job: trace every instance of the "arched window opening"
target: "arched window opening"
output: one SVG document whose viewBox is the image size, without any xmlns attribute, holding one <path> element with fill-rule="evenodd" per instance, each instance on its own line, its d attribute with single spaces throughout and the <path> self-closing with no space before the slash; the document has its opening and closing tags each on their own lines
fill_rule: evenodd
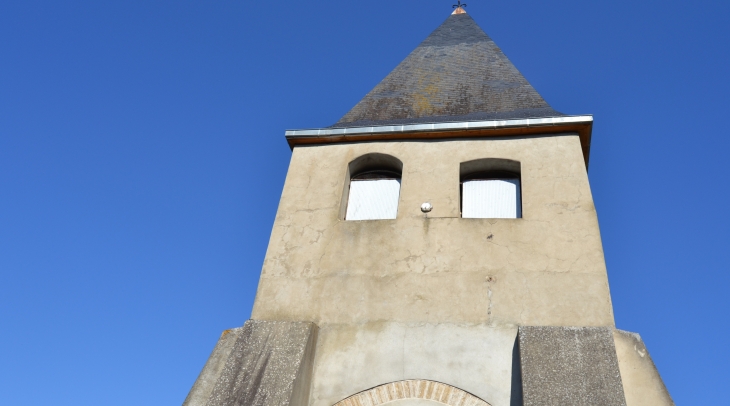
<svg viewBox="0 0 730 406">
<path fill-rule="evenodd" d="M 348 165 L 348 184 L 346 190 L 347 199 L 346 204 L 345 220 L 370 220 L 395 219 L 397 215 L 402 169 L 401 161 L 391 156 L 383 154 L 368 154 L 355 160 Z"/>
<path fill-rule="evenodd" d="M 461 208 L 462 218 L 522 218 L 522 212 L 520 166 L 519 162 L 505 159 L 481 159 L 461 164 Z"/>
</svg>

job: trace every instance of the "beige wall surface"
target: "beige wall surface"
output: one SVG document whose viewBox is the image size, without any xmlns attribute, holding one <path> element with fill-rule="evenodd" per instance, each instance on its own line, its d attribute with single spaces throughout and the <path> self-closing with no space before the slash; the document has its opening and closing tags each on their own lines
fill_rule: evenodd
<svg viewBox="0 0 730 406">
<path fill-rule="evenodd" d="M 598 223 L 577 134 L 555 136 L 446 141 L 353 143 L 295 148 L 266 255 L 252 317 L 263 320 L 313 321 L 319 325 L 380 321 L 441 323 L 485 323 L 495 326 L 533 325 L 614 326 L 614 322 Z M 459 163 L 482 158 L 503 158 L 521 162 L 523 219 L 461 219 L 459 211 Z M 397 220 L 347 221 L 341 218 L 343 197 L 347 184 L 347 166 L 352 160 L 372 152 L 392 155 L 404 163 Z M 434 210 L 426 216 L 419 209 L 422 203 L 431 202 Z"/>
<path fill-rule="evenodd" d="M 505 328 L 466 324 L 425 324 L 383 323 L 374 322 L 361 325 L 329 325 L 320 329 L 315 358 L 310 406 L 330 406 L 348 397 L 381 384 L 411 379 L 428 380 L 447 384 L 472 394 L 494 406 L 509 406 L 512 381 L 512 360 L 517 328 Z"/>
<path fill-rule="evenodd" d="M 662 406 L 673 406 L 674 403 L 651 358 L 641 337 L 637 334 L 619 330 L 614 330 L 614 338 L 619 365 L 627 406 L 641 406 L 645 405 Z"/>
<path fill-rule="evenodd" d="M 443 406 L 443 403 L 428 400 L 416 399 L 404 399 L 406 400 L 401 400 L 385 403 L 384 406 Z"/>
</svg>

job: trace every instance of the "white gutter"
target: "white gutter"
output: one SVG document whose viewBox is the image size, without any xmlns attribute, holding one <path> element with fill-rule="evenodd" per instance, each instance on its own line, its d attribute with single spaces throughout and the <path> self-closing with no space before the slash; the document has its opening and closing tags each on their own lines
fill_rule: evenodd
<svg viewBox="0 0 730 406">
<path fill-rule="evenodd" d="M 402 125 L 341 128 L 333 128 L 290 130 L 286 130 L 286 137 L 334 136 L 343 135 L 358 135 L 392 133 L 420 132 L 429 131 L 469 130 L 478 129 L 495 129 L 515 127 L 528 127 L 551 126 L 566 124 L 585 123 L 593 123 L 593 115 L 581 115 L 579 116 L 571 116 L 506 120 L 473 121 Z"/>
</svg>

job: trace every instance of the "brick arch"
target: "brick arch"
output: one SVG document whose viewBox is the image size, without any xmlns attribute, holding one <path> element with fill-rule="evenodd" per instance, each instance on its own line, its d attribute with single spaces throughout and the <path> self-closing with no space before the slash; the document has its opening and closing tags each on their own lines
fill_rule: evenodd
<svg viewBox="0 0 730 406">
<path fill-rule="evenodd" d="M 419 399 L 432 401 L 441 403 L 447 406 L 490 406 L 487 402 L 467 392 L 460 389 L 443 383 L 425 380 L 405 380 L 381 385 L 364 391 L 351 396 L 335 404 L 334 406 L 375 406 L 382 405 L 389 402 L 408 399 Z"/>
</svg>

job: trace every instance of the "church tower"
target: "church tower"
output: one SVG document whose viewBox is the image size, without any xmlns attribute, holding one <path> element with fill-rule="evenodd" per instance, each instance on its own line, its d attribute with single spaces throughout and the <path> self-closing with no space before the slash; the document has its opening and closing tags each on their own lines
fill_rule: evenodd
<svg viewBox="0 0 730 406">
<path fill-rule="evenodd" d="M 567 115 L 553 110 L 461 6 L 333 127 L 285 132 L 292 156 L 263 267 L 251 319 L 241 328 L 225 331 L 185 402 L 184 406 L 498 406 L 673 405 L 672 401 L 639 335 L 616 330 L 598 222 L 587 174 L 593 116 Z"/>
</svg>

